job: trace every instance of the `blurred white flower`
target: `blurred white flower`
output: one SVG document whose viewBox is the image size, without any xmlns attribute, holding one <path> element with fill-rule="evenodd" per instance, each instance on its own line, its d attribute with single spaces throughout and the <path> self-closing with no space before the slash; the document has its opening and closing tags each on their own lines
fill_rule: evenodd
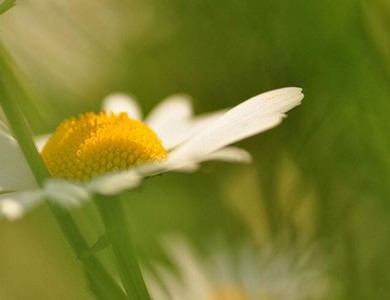
<svg viewBox="0 0 390 300">
<path fill-rule="evenodd" d="M 228 248 L 216 248 L 209 256 L 201 257 L 194 250 L 184 239 L 176 237 L 165 242 L 168 255 L 175 271 L 160 264 L 154 264 L 155 276 L 151 272 L 145 271 L 148 286 L 155 300 L 275 300 L 312 300 L 329 299 L 330 291 L 330 278 L 323 264 L 315 255 L 317 251 L 300 246 L 286 247 L 273 245 L 263 249 L 258 249 L 249 245 L 242 246 L 239 250 L 234 253 Z"/>
<path fill-rule="evenodd" d="M 6 201 L 7 205 L 0 205 L 0 215 L 10 219 L 22 216 L 27 211 L 46 198 L 57 202 L 66 207 L 78 205 L 89 199 L 92 194 L 97 193 L 109 195 L 137 187 L 144 177 L 171 171 L 195 171 L 200 163 L 209 160 L 217 160 L 235 162 L 251 162 L 251 157 L 248 152 L 240 148 L 228 146 L 233 143 L 267 130 L 281 123 L 287 111 L 300 104 L 303 96 L 300 88 L 291 87 L 279 89 L 258 95 L 230 109 L 199 116 L 193 116 L 190 97 L 178 95 L 170 97 L 157 106 L 143 122 L 139 121 L 142 117 L 141 110 L 132 98 L 123 94 L 114 94 L 106 98 L 103 103 L 103 114 L 90 113 L 64 121 L 53 134 L 37 139 L 37 146 L 49 171 L 53 177 L 45 182 L 43 189 L 39 189 L 30 169 L 17 143 L 4 123 L 0 123 L 0 193 L 0 203 Z M 8 207 L 13 200 L 19 208 L 18 213 Z"/>
</svg>

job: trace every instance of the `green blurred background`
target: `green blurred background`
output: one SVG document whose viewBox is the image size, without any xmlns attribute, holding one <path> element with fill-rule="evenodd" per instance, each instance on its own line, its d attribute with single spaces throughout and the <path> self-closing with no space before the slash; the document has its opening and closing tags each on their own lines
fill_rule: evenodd
<svg viewBox="0 0 390 300">
<path fill-rule="evenodd" d="M 100 1 L 20 0 L 18 5 L 0 17 L 0 41 L 16 62 L 19 73 L 42 117 L 31 119 L 36 135 L 53 130 L 62 119 L 82 112 L 99 110 L 101 99 L 114 90 L 135 94 L 146 113 L 163 98 L 173 93 L 184 92 L 193 96 L 196 113 L 230 107 L 263 91 L 285 86 L 303 86 L 305 97 L 303 104 L 291 112 L 281 127 L 239 144 L 254 154 L 254 164 L 244 166 L 209 162 L 196 174 L 169 174 L 148 180 L 139 190 L 124 195 L 134 236 L 144 263 L 163 259 L 159 244 L 166 234 L 177 232 L 184 234 L 200 247 L 223 235 L 233 244 L 250 237 L 262 246 L 284 234 L 292 240 L 320 241 L 330 266 L 338 293 L 337 299 L 388 299 L 390 295 L 390 145 L 388 116 L 390 109 L 390 2 L 386 0 L 296 1 L 254 0 L 196 0 Z M 46 207 L 42 207 L 23 219 L 12 223 L 0 220 L 0 299 L 12 300 L 37 299 L 92 299 L 85 287 L 78 262 L 64 240 Z M 103 231 L 93 207 L 89 205 L 75 213 L 92 244 Z M 109 263 L 111 254 L 105 250 L 100 255 Z M 32 115 L 31 110 L 26 107 L 26 115 Z"/>
</svg>

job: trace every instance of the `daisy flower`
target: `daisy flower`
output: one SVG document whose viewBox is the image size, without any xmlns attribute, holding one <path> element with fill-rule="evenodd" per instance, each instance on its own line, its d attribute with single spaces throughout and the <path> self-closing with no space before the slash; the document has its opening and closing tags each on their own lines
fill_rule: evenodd
<svg viewBox="0 0 390 300">
<path fill-rule="evenodd" d="M 103 111 L 99 113 L 88 113 L 63 121 L 54 133 L 37 139 L 36 143 L 45 164 L 52 177 L 46 181 L 43 188 L 39 188 L 18 144 L 10 132 L 5 122 L 0 122 L 0 144 L 2 150 L 0 154 L 0 215 L 9 219 L 14 219 L 22 216 L 45 199 L 55 201 L 66 208 L 79 205 L 90 198 L 94 194 L 113 195 L 134 188 L 139 185 L 144 177 L 171 171 L 195 171 L 201 162 L 212 160 L 239 162 L 250 162 L 251 156 L 247 151 L 230 145 L 245 138 L 258 134 L 280 124 L 287 111 L 300 104 L 303 96 L 300 88 L 290 87 L 267 92 L 256 96 L 238 105 L 233 108 L 199 116 L 193 116 L 190 97 L 177 95 L 164 100 L 144 120 L 140 109 L 135 100 L 123 94 L 114 94 L 103 100 Z"/>
<path fill-rule="evenodd" d="M 260 249 L 248 244 L 242 245 L 235 252 L 224 247 L 217 247 L 205 256 L 200 256 L 185 239 L 178 237 L 168 239 L 165 243 L 168 257 L 173 266 L 173 270 L 161 264 L 156 264 L 152 266 L 155 276 L 145 269 L 147 283 L 154 300 L 161 300 L 277 300 L 312 300 L 329 299 L 330 293 L 330 278 L 324 265 L 320 263 L 317 251 L 313 248 L 307 248 L 300 245 L 295 245 L 288 247 L 282 247 L 275 244 Z"/>
</svg>

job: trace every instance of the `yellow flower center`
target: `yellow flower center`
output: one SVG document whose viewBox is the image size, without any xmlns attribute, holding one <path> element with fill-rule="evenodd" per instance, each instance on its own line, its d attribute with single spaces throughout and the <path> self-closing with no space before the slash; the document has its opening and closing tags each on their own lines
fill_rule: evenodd
<svg viewBox="0 0 390 300">
<path fill-rule="evenodd" d="M 89 113 L 82 115 L 78 118 L 71 118 L 66 120 L 59 126 L 46 144 L 41 153 L 43 159 L 48 169 L 52 176 L 64 178 L 79 181 L 86 181 L 95 176 L 110 172 L 129 169 L 144 163 L 160 161 L 167 157 L 167 153 L 158 137 L 148 126 L 141 122 L 130 118 L 126 113 L 116 115 L 109 113 L 103 112 L 99 114 Z"/>
</svg>

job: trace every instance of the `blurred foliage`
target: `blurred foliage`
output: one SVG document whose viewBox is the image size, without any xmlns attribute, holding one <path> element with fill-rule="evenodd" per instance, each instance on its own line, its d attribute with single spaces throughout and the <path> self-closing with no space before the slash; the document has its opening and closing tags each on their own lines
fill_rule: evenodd
<svg viewBox="0 0 390 300">
<path fill-rule="evenodd" d="M 1 2 L 0 3 L 0 14 L 3 14 L 4 13 L 11 8 L 16 4 L 16 0 L 5 0 Z"/>
<path fill-rule="evenodd" d="M 144 261 L 161 259 L 160 238 L 170 231 L 180 231 L 203 245 L 222 233 L 234 243 L 251 234 L 261 245 L 287 231 L 288 237 L 322 242 L 331 259 L 331 265 L 342 289 L 341 299 L 386 299 L 390 293 L 389 229 L 390 225 L 390 123 L 387 118 L 390 108 L 390 2 L 385 0 L 303 1 L 244 0 L 184 1 L 177 0 L 121 1 L 35 1 L 25 0 L 0 17 L 0 40 L 17 63 L 28 82 L 35 103 L 47 124 L 45 129 L 31 119 L 37 134 L 52 130 L 64 117 L 99 108 L 101 99 L 110 92 L 120 90 L 136 95 L 147 112 L 162 98 L 176 92 L 187 92 L 195 98 L 195 111 L 202 112 L 232 106 L 260 92 L 284 86 L 302 86 L 306 95 L 302 105 L 290 113 L 288 119 L 279 127 L 263 135 L 240 143 L 254 154 L 255 162 L 252 166 L 230 166 L 214 163 L 206 164 L 200 173 L 188 175 L 172 174 L 148 180 L 141 189 L 124 195 L 134 235 Z M 43 208 L 17 223 L 0 222 L 0 299 L 89 299 L 76 260 L 61 238 L 47 210 Z M 102 232 L 93 207 L 89 206 L 75 213 L 88 234 L 92 244 Z M 111 254 L 106 251 L 101 255 L 108 263 Z"/>
</svg>

